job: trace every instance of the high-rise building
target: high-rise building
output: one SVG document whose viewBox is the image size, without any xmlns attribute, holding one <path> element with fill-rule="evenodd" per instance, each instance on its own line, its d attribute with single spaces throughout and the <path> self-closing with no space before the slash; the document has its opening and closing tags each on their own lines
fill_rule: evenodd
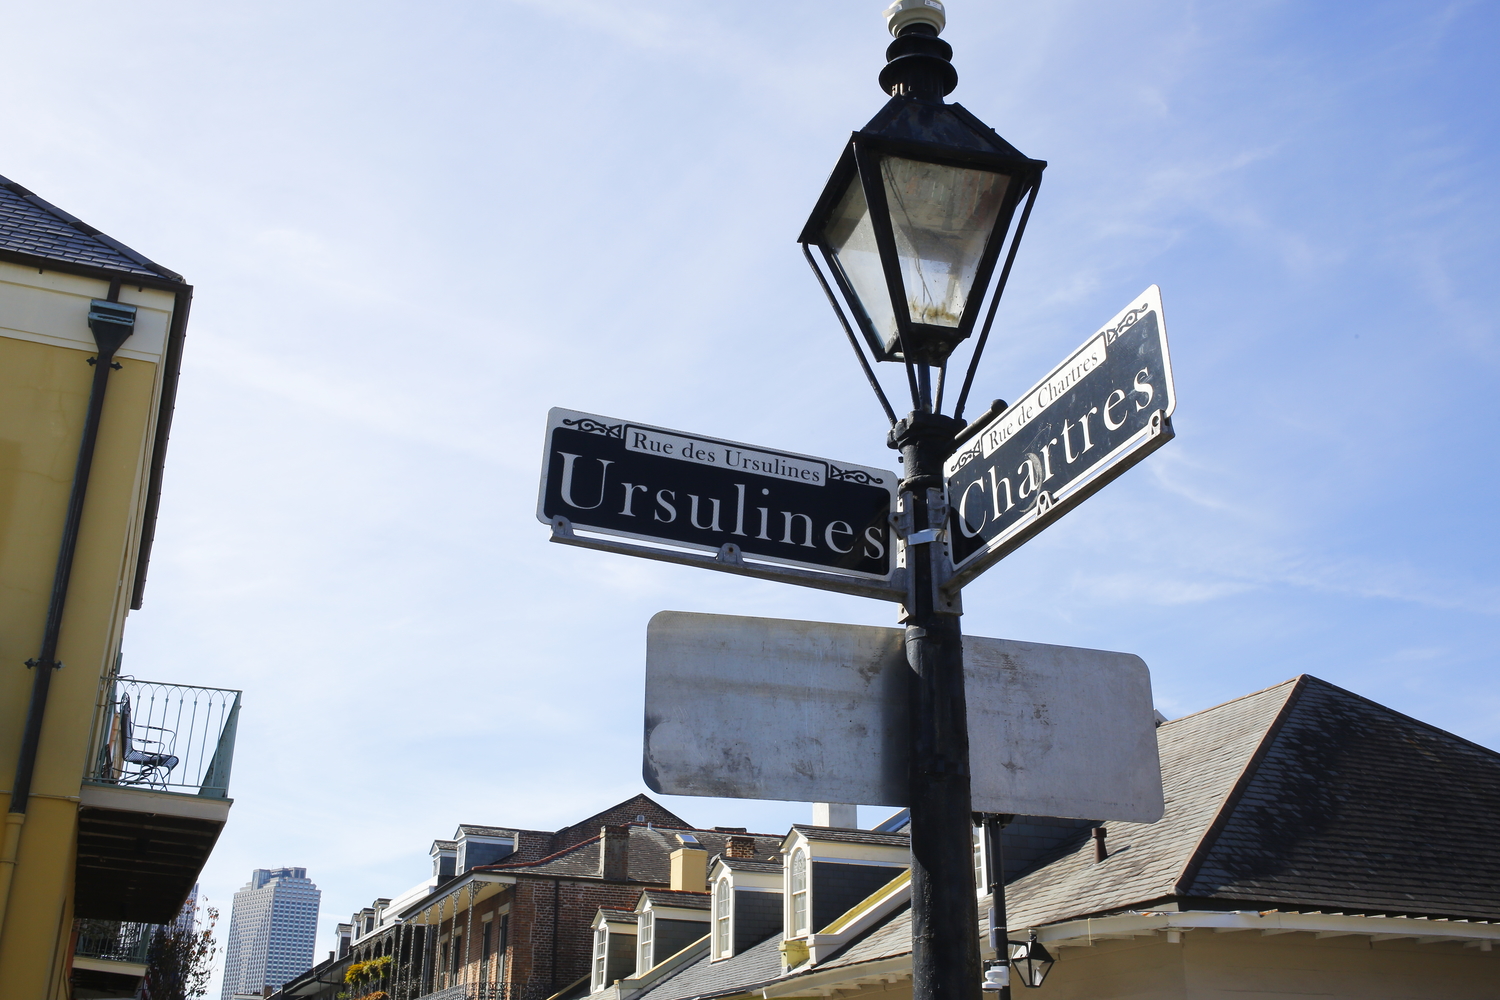
<svg viewBox="0 0 1500 1000">
<path fill-rule="evenodd" d="M 226 960 L 221 1000 L 228 1000 L 236 994 L 261 994 L 264 987 L 277 988 L 312 966 L 320 892 L 306 876 L 306 868 L 255 869 L 249 883 L 235 894 L 226 947 Z"/>
</svg>

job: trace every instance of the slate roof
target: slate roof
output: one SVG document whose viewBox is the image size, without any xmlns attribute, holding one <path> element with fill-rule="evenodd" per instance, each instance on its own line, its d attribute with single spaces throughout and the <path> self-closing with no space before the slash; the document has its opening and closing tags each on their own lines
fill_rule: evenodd
<svg viewBox="0 0 1500 1000">
<path fill-rule="evenodd" d="M 1011 883 L 1007 891 L 1008 922 L 1016 927 L 1033 926 L 1087 913 L 1096 913 L 1173 896 L 1179 877 L 1297 683 L 1289 681 L 1216 707 L 1163 724 L 1157 730 L 1166 805 L 1164 817 L 1155 824 L 1107 823 L 1109 859 L 1095 866 L 1091 832 L 1081 829 L 1063 857 Z"/>
<path fill-rule="evenodd" d="M 678 828 L 661 828 L 632 824 L 629 828 L 629 879 L 652 883 L 670 883 L 670 854 L 683 846 L 677 839 Z M 596 836 L 539 860 L 478 866 L 478 870 L 547 875 L 598 876 L 600 839 Z M 783 837 L 758 834 L 734 834 L 684 828 L 694 834 L 709 854 L 727 851 L 730 836 L 752 837 L 758 858 L 768 858 L 778 854 Z"/>
<path fill-rule="evenodd" d="M 1500 754 L 1312 677 L 1301 678 L 1282 722 L 1213 838 L 1213 846 L 1184 880 L 1184 895 L 1275 902 L 1291 908 L 1344 908 L 1420 915 L 1500 919 Z"/>
<path fill-rule="evenodd" d="M 673 828 L 690 831 L 691 825 L 644 794 L 638 794 L 633 797 L 564 828 L 550 835 L 551 847 L 549 853 L 559 852 L 597 835 L 601 826 L 608 824 L 624 824 L 633 822 L 648 823 L 654 826 Z"/>
<path fill-rule="evenodd" d="M 642 896 L 654 906 L 660 906 L 708 910 L 711 904 L 711 894 L 705 891 L 697 892 L 686 890 L 648 890 L 643 891 Z"/>
<path fill-rule="evenodd" d="M 1165 817 L 1155 825 L 1108 823 L 1108 859 L 1096 865 L 1092 845 L 1084 836 L 1062 857 L 1012 883 L 1006 896 L 1013 926 L 1028 926 L 1144 905 L 1167 898 L 1188 900 L 1197 908 L 1278 908 L 1484 919 L 1500 919 L 1500 893 L 1495 892 L 1500 847 L 1500 755 L 1306 674 L 1296 679 L 1159 727 L 1158 731 L 1167 804 Z"/>
<path fill-rule="evenodd" d="M 908 903 L 896 910 L 865 934 L 842 949 L 831 958 L 818 964 L 814 971 L 856 965 L 907 954 L 911 951 L 911 911 Z"/>
<path fill-rule="evenodd" d="M 721 863 L 731 871 L 739 871 L 769 874 L 780 874 L 783 870 L 783 865 L 779 855 L 774 859 L 750 859 L 720 856 L 712 860 L 717 863 Z"/>
<path fill-rule="evenodd" d="M 683 967 L 674 974 L 640 995 L 641 1000 L 680 1000 L 691 997 L 704 997 L 745 992 L 782 978 L 781 954 L 779 950 L 780 934 L 773 934 L 770 938 L 728 959 L 716 962 L 710 961 L 707 956 Z"/>
<path fill-rule="evenodd" d="M 1303 676 L 1163 725 L 1157 729 L 1167 812 L 1157 824 L 1107 823 L 1109 857 L 1098 863 L 1087 827 L 1007 887 L 1008 923 L 1013 931 L 1076 918 L 1171 905 L 1186 909 L 1274 909 L 1488 920 L 1500 920 L 1500 892 L 1495 891 L 1500 852 L 1500 755 L 1311 676 Z M 811 971 L 815 973 L 909 954 L 912 915 L 905 905 Z M 765 982 L 727 960 L 716 970 L 704 959 L 648 993 L 651 1000 L 680 1000 L 753 990 Z"/>
<path fill-rule="evenodd" d="M 182 276 L 161 266 L 37 196 L 16 182 L 0 175 L 0 250 L 63 264 L 114 271 L 127 275 L 182 282 Z"/>
<path fill-rule="evenodd" d="M 621 909 L 609 907 L 600 907 L 598 912 L 606 917 L 607 920 L 633 923 L 637 922 L 639 914 L 634 910 Z"/>
<path fill-rule="evenodd" d="M 907 833 L 883 833 L 867 830 L 825 827 L 802 824 L 793 824 L 792 830 L 798 831 L 811 840 L 817 841 L 847 843 L 880 846 L 906 847 L 910 841 Z"/>
<path fill-rule="evenodd" d="M 459 824 L 455 834 L 455 838 L 465 835 L 479 837 L 512 838 L 519 832 L 513 828 L 502 828 L 489 826 L 466 824 Z"/>
</svg>

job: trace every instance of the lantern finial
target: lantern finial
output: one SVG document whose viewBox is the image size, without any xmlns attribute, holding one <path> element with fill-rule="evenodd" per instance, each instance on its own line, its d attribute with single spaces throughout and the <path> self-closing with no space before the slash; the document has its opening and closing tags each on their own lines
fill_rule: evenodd
<svg viewBox="0 0 1500 1000">
<path fill-rule="evenodd" d="M 891 34 L 897 38 L 908 25 L 920 23 L 931 26 L 933 34 L 939 34 L 945 26 L 946 20 L 944 7 L 941 0 L 896 0 L 882 12 Z"/>
<path fill-rule="evenodd" d="M 890 96 L 924 99 L 939 102 L 956 88 L 958 77 L 951 63 L 952 47 L 937 37 L 945 24 L 945 15 L 940 0 L 898 0 L 884 11 L 891 33 L 896 37 L 885 52 L 888 61 L 879 74 L 880 87 Z"/>
</svg>

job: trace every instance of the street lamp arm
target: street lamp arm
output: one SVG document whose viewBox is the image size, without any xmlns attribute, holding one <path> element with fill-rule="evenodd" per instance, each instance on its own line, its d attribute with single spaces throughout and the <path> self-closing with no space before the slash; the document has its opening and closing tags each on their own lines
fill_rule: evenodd
<svg viewBox="0 0 1500 1000">
<path fill-rule="evenodd" d="M 808 262 L 836 314 L 857 357 L 864 373 L 886 414 L 892 429 L 897 425 L 897 416 L 864 353 L 844 312 L 821 270 L 813 257 L 807 243 L 802 243 L 802 249 Z"/>
</svg>

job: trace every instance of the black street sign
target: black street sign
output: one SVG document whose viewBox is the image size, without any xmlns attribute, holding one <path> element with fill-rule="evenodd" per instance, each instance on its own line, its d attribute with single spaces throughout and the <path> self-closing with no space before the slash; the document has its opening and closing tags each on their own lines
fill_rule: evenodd
<svg viewBox="0 0 1500 1000">
<path fill-rule="evenodd" d="M 959 449 L 944 467 L 950 513 L 949 541 L 955 573 L 945 586 L 951 591 L 962 586 L 1171 438 L 1175 402 L 1159 288 L 1153 285 L 1073 354 Z"/>
<path fill-rule="evenodd" d="M 671 545 L 742 553 L 746 557 L 870 580 L 888 581 L 895 569 L 895 546 L 890 522 L 897 476 L 887 471 L 752 446 L 555 407 L 550 412 L 537 517 L 557 529 L 561 517 L 569 527 Z"/>
</svg>

